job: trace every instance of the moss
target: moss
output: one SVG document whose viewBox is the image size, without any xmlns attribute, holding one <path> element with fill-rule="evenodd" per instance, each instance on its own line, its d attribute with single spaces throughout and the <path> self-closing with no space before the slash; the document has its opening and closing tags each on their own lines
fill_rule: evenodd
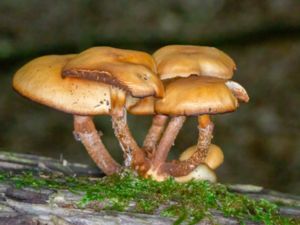
<svg viewBox="0 0 300 225">
<path fill-rule="evenodd" d="M 159 212 L 162 216 L 171 217 L 177 217 L 175 224 L 179 224 L 184 221 L 188 224 L 194 224 L 204 218 L 207 218 L 213 221 L 211 211 L 216 210 L 220 211 L 227 217 L 233 217 L 239 220 L 241 224 L 248 220 L 259 222 L 266 224 L 298 224 L 294 219 L 282 217 L 279 214 L 277 205 L 266 200 L 262 199 L 257 201 L 249 198 L 243 195 L 230 192 L 225 185 L 219 184 L 214 184 L 204 181 L 193 181 L 182 184 L 176 183 L 172 178 L 161 183 L 151 180 L 138 177 L 127 171 L 125 171 L 119 175 L 115 175 L 95 180 L 91 180 L 86 177 L 80 177 L 42 176 L 36 176 L 31 173 L 23 173 L 18 175 L 0 174 L 0 181 L 11 182 L 17 187 L 27 187 L 40 188 L 45 187 L 53 189 L 67 189 L 71 191 L 80 191 L 85 193 L 83 199 L 78 204 L 79 207 L 91 206 L 95 202 L 101 202 L 101 209 L 106 209 L 122 211 L 129 210 L 140 213 L 147 213 L 151 214 Z"/>
</svg>

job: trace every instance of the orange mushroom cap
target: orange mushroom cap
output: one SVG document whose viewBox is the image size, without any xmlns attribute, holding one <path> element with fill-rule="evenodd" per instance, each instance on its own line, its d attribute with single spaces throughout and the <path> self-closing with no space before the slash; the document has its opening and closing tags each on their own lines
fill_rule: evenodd
<svg viewBox="0 0 300 225">
<path fill-rule="evenodd" d="M 233 75 L 233 72 L 236 68 L 235 62 L 225 53 L 217 48 L 211 47 L 202 46 L 182 45 L 170 45 L 161 48 L 156 51 L 153 56 L 157 64 L 157 71 L 159 75 L 162 80 L 179 77 L 187 77 L 191 75 L 206 76 L 214 77 L 224 79 L 231 79 Z"/>
<path fill-rule="evenodd" d="M 97 81 L 117 87 L 129 93 L 135 97 L 144 97 L 151 96 L 162 97 L 164 92 L 163 86 L 160 80 L 156 74 L 156 66 L 153 57 L 145 52 L 120 49 L 109 47 L 93 47 L 82 52 L 75 57 L 66 64 L 63 69 L 63 77 L 75 77 Z"/>
<path fill-rule="evenodd" d="M 65 112 L 80 115 L 89 115 L 110 114 L 112 108 L 119 105 L 123 105 L 126 99 L 126 95 L 109 85 L 96 83 L 92 81 L 73 78 L 67 78 L 63 79 L 61 76 L 62 69 L 65 64 L 74 58 L 77 55 L 50 55 L 37 58 L 31 61 L 18 70 L 14 76 L 13 81 L 13 88 L 22 95 L 34 101 Z"/>
<path fill-rule="evenodd" d="M 210 77 L 191 76 L 187 78 L 179 78 L 165 81 L 165 95 L 163 98 L 156 100 L 155 105 L 155 109 L 156 113 L 160 114 L 175 115 L 184 115 L 188 116 L 192 115 L 211 114 L 223 113 L 233 111 L 238 107 L 238 102 L 236 98 L 225 84 L 226 80 Z"/>
<path fill-rule="evenodd" d="M 126 107 L 129 113 L 136 115 L 151 115 L 155 114 L 154 107 L 155 98 L 152 96 L 147 97 L 141 99 L 137 98 L 133 98 L 133 100 L 130 99 L 130 100 L 127 99 L 126 103 Z"/>
</svg>

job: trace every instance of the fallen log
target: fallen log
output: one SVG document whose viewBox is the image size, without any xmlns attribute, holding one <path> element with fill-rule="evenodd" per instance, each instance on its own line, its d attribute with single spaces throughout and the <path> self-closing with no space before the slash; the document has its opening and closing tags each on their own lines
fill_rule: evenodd
<svg viewBox="0 0 300 225">
<path fill-rule="evenodd" d="M 84 191 L 79 191 L 39 186 L 17 186 L 14 178 L 10 180 L 3 178 L 2 181 L 0 175 L 0 224 L 33 224 L 66 225 L 73 224 L 80 225 L 103 224 L 173 224 L 179 218 L 160 216 L 164 206 L 162 206 L 151 214 L 137 213 L 135 207 L 135 202 L 130 203 L 128 207 L 123 211 L 111 210 L 106 209 L 105 204 L 111 204 L 105 201 L 101 202 L 93 201 L 81 207 L 77 204 L 83 199 L 85 195 Z M 19 174 L 26 170 L 33 171 L 33 173 L 40 174 L 41 179 L 45 176 L 51 176 L 51 174 L 60 174 L 59 176 L 55 175 L 53 179 L 61 179 L 62 174 L 68 176 L 89 176 L 89 180 L 99 180 L 103 175 L 98 169 L 88 166 L 80 164 L 66 162 L 45 157 L 15 153 L 0 152 L 0 170 L 2 174 L 9 173 L 12 178 L 15 174 Z M 264 199 L 280 204 L 279 209 L 279 213 L 283 216 L 293 218 L 292 222 L 298 223 L 300 220 L 300 197 L 281 193 L 251 185 L 229 185 L 227 189 L 234 193 L 238 193 L 254 199 Z M 234 217 L 226 216 L 221 212 L 217 210 L 210 210 L 211 217 L 202 219 L 198 224 L 240 224 L 240 220 Z M 247 220 L 245 224 L 260 224 L 260 222 Z"/>
</svg>

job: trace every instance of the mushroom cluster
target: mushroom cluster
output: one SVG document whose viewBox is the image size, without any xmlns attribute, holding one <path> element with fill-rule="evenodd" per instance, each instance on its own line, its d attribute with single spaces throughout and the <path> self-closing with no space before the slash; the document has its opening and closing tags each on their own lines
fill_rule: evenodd
<svg viewBox="0 0 300 225">
<path fill-rule="evenodd" d="M 238 101 L 247 102 L 249 98 L 244 88 L 236 82 L 230 80 L 236 67 L 234 61 L 223 52 L 215 48 L 209 47 L 181 45 L 170 45 L 157 50 L 152 56 L 145 52 L 120 49 L 109 47 L 93 47 L 78 54 L 68 55 L 51 55 L 40 57 L 29 62 L 16 72 L 13 79 L 13 88 L 23 96 L 37 102 L 74 115 L 74 134 L 76 139 L 80 140 L 95 163 L 105 174 L 109 175 L 119 172 L 122 166 L 113 159 L 101 140 L 101 132 L 97 131 L 93 122 L 93 117 L 99 115 L 110 115 L 112 119 L 112 126 L 124 155 L 124 166 L 129 167 L 138 172 L 142 176 L 161 181 L 171 176 L 180 183 L 195 179 L 217 180 L 213 170 L 220 166 L 224 157 L 222 151 L 218 146 L 211 144 L 214 124 L 210 119 L 210 115 L 229 112 L 236 110 L 238 106 Z M 178 160 L 167 161 L 168 154 L 187 116 L 198 116 L 199 139 L 196 145 L 189 148 L 182 153 Z M 152 124 L 145 138 L 143 146 L 139 146 L 133 137 L 127 123 L 126 116 L 127 112 L 137 115 L 153 115 Z"/>
</svg>

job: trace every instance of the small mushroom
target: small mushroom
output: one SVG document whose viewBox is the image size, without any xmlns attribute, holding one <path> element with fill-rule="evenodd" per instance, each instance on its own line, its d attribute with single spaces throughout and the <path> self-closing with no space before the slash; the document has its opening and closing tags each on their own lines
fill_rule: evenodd
<svg viewBox="0 0 300 225">
<path fill-rule="evenodd" d="M 175 181 L 182 183 L 188 182 L 192 180 L 206 180 L 211 182 L 215 182 L 217 181 L 217 177 L 215 173 L 208 165 L 204 164 L 199 164 L 198 166 L 189 173 L 186 175 L 182 176 L 174 177 Z M 160 182 L 166 180 L 166 179 L 168 176 L 168 175 L 164 173 L 160 173 L 159 171 L 154 169 L 155 168 L 150 168 L 150 169 L 147 173 L 147 177 L 150 177 L 155 180 Z"/>
<path fill-rule="evenodd" d="M 216 175 L 212 169 L 210 168 L 205 164 L 200 164 L 191 172 L 187 175 L 179 177 L 175 177 L 175 180 L 180 183 L 184 183 L 193 180 L 206 180 L 214 183 L 215 181 L 216 183 L 217 179 Z"/>
<path fill-rule="evenodd" d="M 204 161 L 205 164 L 209 166 L 213 170 L 217 168 L 222 164 L 224 160 L 224 156 L 222 151 L 220 147 L 216 145 L 212 144 L 209 147 L 208 151 L 207 156 Z M 180 161 L 184 161 L 187 160 L 192 157 L 192 156 L 197 150 L 197 145 L 195 145 L 188 148 L 184 151 L 182 153 L 179 158 Z"/>
<path fill-rule="evenodd" d="M 139 98 L 150 96 L 162 97 L 164 90 L 162 83 L 156 75 L 156 66 L 152 56 L 144 52 L 129 50 L 119 49 L 108 47 L 93 47 L 81 53 L 64 66 L 63 73 L 63 77 L 73 77 L 95 81 L 102 83 L 108 84 L 116 88 L 118 88 L 119 92 L 125 94 L 127 99 L 132 97 Z M 132 166 L 145 167 L 146 165 L 144 151 L 138 146 L 131 133 L 127 125 L 125 109 L 126 104 L 124 101 L 118 108 L 113 110 L 112 117 L 113 128 L 123 150 L 125 157 L 125 166 Z"/>
<path fill-rule="evenodd" d="M 77 138 L 82 142 L 90 156 L 101 170 L 108 175 L 118 172 L 121 166 L 112 158 L 102 142 L 92 120 L 92 116 L 106 114 L 110 114 L 111 106 L 117 103 L 115 92 L 111 90 L 111 86 L 103 84 L 98 85 L 91 81 L 72 78 L 62 79 L 61 72 L 64 65 L 69 61 L 73 59 L 76 55 L 51 55 L 37 58 L 31 61 L 18 70 L 14 76 L 13 81 L 13 88 L 23 96 L 31 100 L 67 113 L 74 114 L 74 132 Z"/>
</svg>

